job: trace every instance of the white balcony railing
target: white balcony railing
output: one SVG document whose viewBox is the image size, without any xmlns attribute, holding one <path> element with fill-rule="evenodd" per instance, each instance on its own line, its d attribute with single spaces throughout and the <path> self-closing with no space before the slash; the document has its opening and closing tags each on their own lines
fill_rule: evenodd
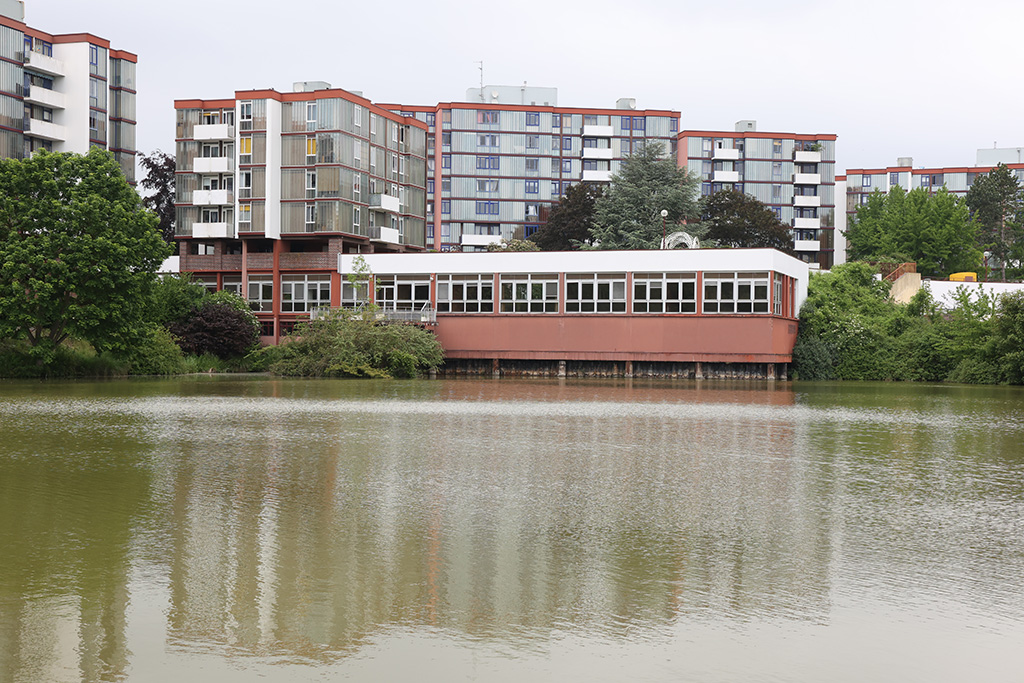
<svg viewBox="0 0 1024 683">
<path fill-rule="evenodd" d="M 604 137 L 609 138 L 614 135 L 613 127 L 609 125 L 584 124 L 582 131 L 582 135 L 585 137 Z"/>
<path fill-rule="evenodd" d="M 197 141 L 230 140 L 234 138 L 234 126 L 229 124 L 200 124 L 193 127 L 193 139 Z"/>
<path fill-rule="evenodd" d="M 739 182 L 739 171 L 714 170 L 712 177 L 712 182 L 721 182 L 734 183 Z"/>
<path fill-rule="evenodd" d="M 197 190 L 193 191 L 192 204 L 196 206 L 227 205 L 233 204 L 234 200 L 231 192 L 226 189 L 221 189 L 217 190 Z"/>
<path fill-rule="evenodd" d="M 816 240 L 794 240 L 794 250 L 800 252 L 816 252 L 820 250 L 820 243 Z"/>
<path fill-rule="evenodd" d="M 736 149 L 717 148 L 713 150 L 713 159 L 718 160 L 738 160 L 740 157 L 740 151 Z"/>
<path fill-rule="evenodd" d="M 381 242 L 391 244 L 401 244 L 401 236 L 399 230 L 394 228 L 380 227 L 369 227 L 369 238 L 373 241 Z"/>
<path fill-rule="evenodd" d="M 820 218 L 816 217 L 812 218 L 800 217 L 793 218 L 793 227 L 796 229 L 817 229 L 821 227 Z"/>
<path fill-rule="evenodd" d="M 25 64 L 29 70 L 40 72 L 53 76 L 65 76 L 64 63 L 60 60 L 54 58 L 34 51 L 28 51 L 24 54 L 27 58 Z"/>
<path fill-rule="evenodd" d="M 235 239 L 235 234 L 234 225 L 226 222 L 218 222 L 214 223 L 194 223 L 192 229 L 192 236 L 196 238 L 214 239 L 218 238 L 227 239 Z"/>
<path fill-rule="evenodd" d="M 584 170 L 582 180 L 585 182 L 610 182 L 612 173 L 610 170 Z"/>
<path fill-rule="evenodd" d="M 28 90 L 25 96 L 25 101 L 31 103 L 47 107 L 53 109 L 65 109 L 65 94 L 37 86 L 32 86 Z"/>
<path fill-rule="evenodd" d="M 233 171 L 234 167 L 234 159 L 231 157 L 195 157 L 192 171 L 196 173 L 229 173 Z"/>
<path fill-rule="evenodd" d="M 821 151 L 798 151 L 800 150 L 794 152 L 794 162 L 799 163 L 821 163 Z"/>
<path fill-rule="evenodd" d="M 804 195 L 794 195 L 794 207 L 820 207 L 820 196 Z"/>
<path fill-rule="evenodd" d="M 370 208 L 392 213 L 400 213 L 400 201 L 398 197 L 385 194 L 373 194 L 370 198 Z"/>
<path fill-rule="evenodd" d="M 793 180 L 794 184 L 798 184 L 817 185 L 821 184 L 821 176 L 817 173 L 793 173 Z"/>
<path fill-rule="evenodd" d="M 53 141 L 62 141 L 66 140 L 66 130 L 64 126 L 59 125 L 37 119 L 28 119 L 28 126 L 25 132 L 31 136 Z"/>
<path fill-rule="evenodd" d="M 609 160 L 613 158 L 613 153 L 611 148 L 592 148 L 584 147 L 582 151 L 582 155 L 584 159 L 590 159 Z"/>
</svg>

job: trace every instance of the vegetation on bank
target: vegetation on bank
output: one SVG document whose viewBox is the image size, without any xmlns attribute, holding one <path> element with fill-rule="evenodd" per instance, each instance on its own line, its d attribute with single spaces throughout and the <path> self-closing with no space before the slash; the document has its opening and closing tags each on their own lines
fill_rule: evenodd
<svg viewBox="0 0 1024 683">
<path fill-rule="evenodd" d="M 951 310 L 941 310 L 924 288 L 905 306 L 888 299 L 889 285 L 874 278 L 875 270 L 864 263 L 849 263 L 811 277 L 807 300 L 801 310 L 798 338 L 793 354 L 795 376 L 808 380 L 893 380 L 968 383 L 1024 383 L 1024 292 L 996 297 L 970 293 L 966 287 L 957 291 L 957 305 Z"/>
</svg>

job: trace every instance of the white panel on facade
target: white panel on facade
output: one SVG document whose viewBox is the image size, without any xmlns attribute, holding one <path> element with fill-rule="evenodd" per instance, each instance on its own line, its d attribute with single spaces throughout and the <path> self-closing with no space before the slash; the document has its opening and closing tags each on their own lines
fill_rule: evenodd
<svg viewBox="0 0 1024 683">
<path fill-rule="evenodd" d="M 821 177 L 820 174 L 814 173 L 815 174 L 805 173 L 793 173 L 793 180 L 794 184 L 820 185 L 821 181 Z"/>
<path fill-rule="evenodd" d="M 37 104 L 54 109 L 65 109 L 65 97 L 62 93 L 44 88 L 34 86 L 29 89 L 29 93 L 25 97 L 25 101 L 30 103 Z"/>
<path fill-rule="evenodd" d="M 613 158 L 613 153 L 611 148 L 589 148 L 585 147 L 583 150 L 583 159 L 596 159 L 609 160 Z"/>
<path fill-rule="evenodd" d="M 794 154 L 794 161 L 797 163 L 821 163 L 821 151 L 796 151 Z"/>
<path fill-rule="evenodd" d="M 224 222 L 217 223 L 193 223 L 192 235 L 196 238 L 215 239 L 234 239 L 235 235 L 234 225 Z"/>
<path fill-rule="evenodd" d="M 608 170 L 584 170 L 582 180 L 585 182 L 609 182 L 611 179 L 612 171 Z"/>
<path fill-rule="evenodd" d="M 65 127 L 49 122 L 44 121 L 37 119 L 29 119 L 29 126 L 26 132 L 35 137 L 53 141 L 62 141 L 66 139 L 66 131 Z"/>
<path fill-rule="evenodd" d="M 65 67 L 63 61 L 50 56 L 44 55 L 38 52 L 32 50 L 25 53 L 28 58 L 26 64 L 26 68 L 35 71 L 41 72 L 51 76 L 65 76 Z"/>
<path fill-rule="evenodd" d="M 817 196 L 813 196 L 795 195 L 793 198 L 793 204 L 797 207 L 819 207 L 821 204 L 821 198 Z"/>
<path fill-rule="evenodd" d="M 816 240 L 794 240 L 794 250 L 800 252 L 817 252 L 820 248 L 820 243 Z"/>
<path fill-rule="evenodd" d="M 715 148 L 713 151 L 713 160 L 738 160 L 740 157 L 740 152 L 738 149 L 726 148 Z"/>
<path fill-rule="evenodd" d="M 609 125 L 597 125 L 589 124 L 582 127 L 582 135 L 586 137 L 612 137 L 614 133 L 613 127 Z"/>
<path fill-rule="evenodd" d="M 220 189 L 218 190 L 195 190 L 193 193 L 192 204 L 196 206 L 228 205 L 233 203 L 233 199 L 227 189 Z"/>
<path fill-rule="evenodd" d="M 234 126 L 227 124 L 199 124 L 194 126 L 193 139 L 200 141 L 225 140 L 229 140 L 234 138 Z"/>
<path fill-rule="evenodd" d="M 217 173 L 229 173 L 233 171 L 234 165 L 234 159 L 229 157 L 196 157 L 194 160 L 193 172 L 198 173 L 210 174 Z"/>
<path fill-rule="evenodd" d="M 797 229 L 817 229 L 821 227 L 820 218 L 797 217 L 793 219 L 793 227 Z"/>
</svg>

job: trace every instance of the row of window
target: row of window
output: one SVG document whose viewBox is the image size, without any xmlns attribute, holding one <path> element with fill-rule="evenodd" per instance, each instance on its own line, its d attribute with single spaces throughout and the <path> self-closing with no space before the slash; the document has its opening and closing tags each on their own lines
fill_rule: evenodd
<svg viewBox="0 0 1024 683">
<path fill-rule="evenodd" d="M 646 127 L 646 119 L 642 116 L 620 116 L 620 130 L 644 131 Z M 477 124 L 495 125 L 500 122 L 500 111 L 490 110 L 478 110 L 477 115 Z M 531 126 L 540 126 L 541 112 L 526 112 L 526 125 Z M 553 128 L 562 128 L 562 115 L 558 113 L 551 113 L 551 124 Z M 599 120 L 598 115 L 584 115 L 583 120 L 584 125 L 597 125 Z M 675 132 L 678 126 L 677 119 L 673 118 L 670 121 L 671 130 Z M 433 114 L 427 114 L 427 125 L 434 125 L 435 121 Z M 445 111 L 442 116 L 442 121 L 450 123 L 450 112 Z"/>
</svg>

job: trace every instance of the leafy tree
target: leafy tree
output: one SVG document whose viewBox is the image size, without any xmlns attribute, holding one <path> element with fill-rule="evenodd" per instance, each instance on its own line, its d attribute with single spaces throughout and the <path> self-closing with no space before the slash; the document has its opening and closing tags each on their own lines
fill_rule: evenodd
<svg viewBox="0 0 1024 683">
<path fill-rule="evenodd" d="M 592 237 L 602 249 L 656 249 L 660 247 L 664 230 L 671 233 L 678 222 L 699 216 L 697 197 L 699 186 L 699 178 L 678 167 L 673 158 L 664 156 L 661 143 L 649 143 L 622 162 L 619 172 L 613 175 L 608 193 L 595 201 L 595 225 L 591 232 Z M 667 218 L 662 219 L 661 210 L 668 211 Z M 693 232 L 692 226 L 688 226 L 688 232 Z"/>
<path fill-rule="evenodd" d="M 145 209 L 135 190 L 128 184 L 117 162 L 110 153 L 94 148 L 86 155 L 40 152 L 24 160 L 0 159 L 0 337 L 22 338 L 46 354 L 70 336 L 85 340 L 99 350 L 124 348 L 133 337 L 144 332 L 145 309 L 158 267 L 171 250 L 157 231 L 157 217 Z"/>
<path fill-rule="evenodd" d="M 1000 264 L 1002 280 L 1006 281 L 1007 263 L 1013 263 L 1018 275 L 1024 254 L 1024 191 L 1014 173 L 1005 164 L 1000 164 L 988 174 L 978 176 L 966 195 L 966 202 L 981 226 L 982 240 L 985 249 L 991 252 Z"/>
<path fill-rule="evenodd" d="M 185 318 L 208 294 L 206 288 L 194 280 L 189 272 L 177 275 L 170 275 L 159 278 L 152 290 L 149 308 L 149 317 L 153 323 L 166 327 Z"/>
<path fill-rule="evenodd" d="M 198 305 L 186 318 L 171 325 L 170 332 L 178 339 L 178 344 L 184 352 L 197 355 L 210 353 L 222 359 L 236 358 L 246 354 L 259 342 L 259 325 L 253 325 L 254 316 L 248 309 L 242 310 L 226 299 L 211 296 Z"/>
<path fill-rule="evenodd" d="M 746 194 L 732 190 L 724 190 L 714 193 L 705 199 L 703 205 L 704 224 L 707 229 L 705 238 L 718 241 L 721 245 L 731 247 L 746 247 L 773 248 L 792 253 L 793 241 L 789 228 L 780 222 L 774 212 L 756 199 Z"/>
<path fill-rule="evenodd" d="M 592 244 L 591 230 L 594 226 L 595 208 L 596 201 L 605 195 L 603 186 L 587 183 L 577 183 L 569 187 L 563 198 L 553 209 L 546 223 L 530 238 L 542 251 L 562 251 L 576 249 L 582 244 Z"/>
<path fill-rule="evenodd" d="M 933 194 L 919 188 L 907 192 L 896 185 L 887 195 L 877 191 L 869 197 L 867 204 L 859 207 L 846 233 L 851 260 L 882 260 L 893 258 L 917 262 L 917 271 L 926 276 L 945 276 L 951 273 L 978 269 L 982 255 L 976 246 L 977 225 L 971 219 L 967 203 L 944 188 Z"/>
<path fill-rule="evenodd" d="M 140 155 L 139 160 L 146 174 L 138 184 L 149 193 L 143 198 L 145 205 L 159 217 L 159 229 L 166 242 L 173 243 L 175 226 L 175 178 L 176 162 L 174 157 L 159 150 L 157 150 L 148 155 Z"/>
<path fill-rule="evenodd" d="M 509 240 L 503 240 L 499 243 L 494 243 L 488 244 L 486 250 L 489 252 L 530 252 L 541 251 L 537 244 L 529 240 L 511 239 Z"/>
<path fill-rule="evenodd" d="M 998 316 L 995 321 L 994 347 L 1000 373 L 1001 379 L 1012 384 L 1024 384 L 1024 293 L 1014 292 L 1001 296 L 998 307 Z"/>
</svg>

